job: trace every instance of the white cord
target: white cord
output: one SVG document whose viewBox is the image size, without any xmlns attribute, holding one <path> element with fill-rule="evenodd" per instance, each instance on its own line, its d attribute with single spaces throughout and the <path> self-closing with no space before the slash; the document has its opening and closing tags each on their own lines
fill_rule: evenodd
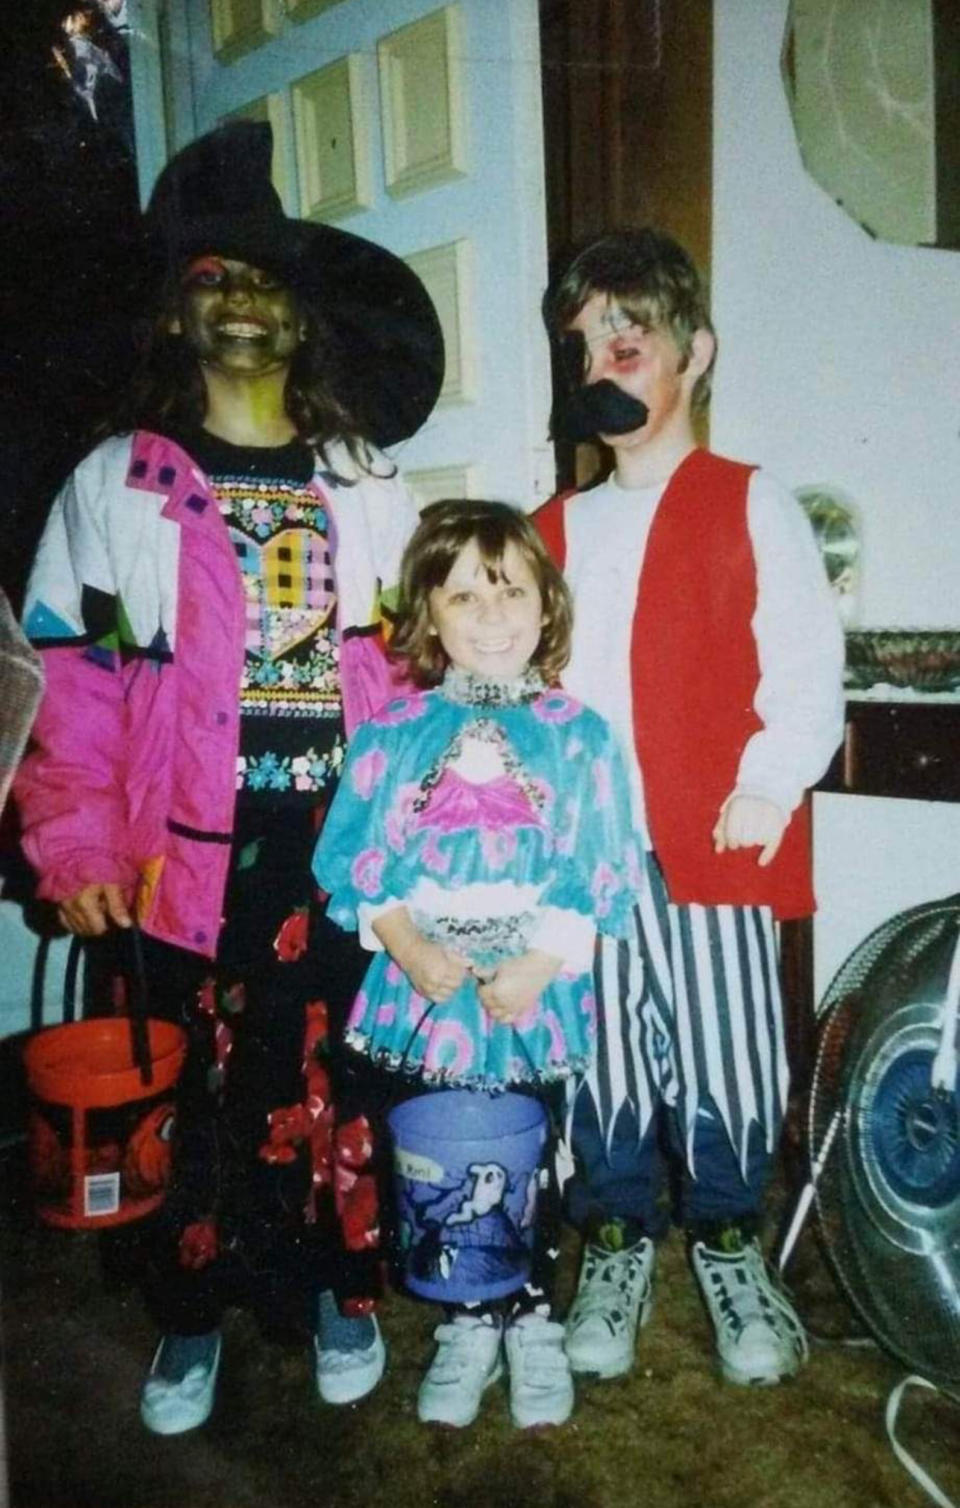
<svg viewBox="0 0 960 1508">
<path fill-rule="evenodd" d="M 838 1108 L 834 1111 L 819 1153 L 812 1166 L 810 1178 L 802 1190 L 779 1254 L 777 1263 L 778 1271 L 783 1274 L 808 1213 L 816 1187 L 833 1145 L 842 1117 L 842 1109 Z"/>
<path fill-rule="evenodd" d="M 957 1030 L 960 1019 L 960 932 L 953 955 L 944 1000 L 940 1039 L 931 1072 L 931 1085 L 934 1090 L 953 1094 L 957 1084 L 958 1059 L 957 1046 Z"/>
<path fill-rule="evenodd" d="M 935 1392 L 941 1391 L 933 1382 L 917 1374 L 912 1374 L 905 1377 L 890 1393 L 885 1410 L 885 1423 L 888 1437 L 894 1453 L 909 1474 L 939 1508 L 957 1508 L 955 1502 L 946 1496 L 931 1477 L 897 1439 L 895 1435 L 895 1425 L 905 1389 L 911 1385 Z"/>
</svg>

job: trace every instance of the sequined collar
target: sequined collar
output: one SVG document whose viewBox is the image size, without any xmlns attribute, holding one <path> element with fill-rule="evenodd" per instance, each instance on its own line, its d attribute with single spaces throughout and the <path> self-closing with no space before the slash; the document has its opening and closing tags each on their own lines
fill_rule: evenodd
<svg viewBox="0 0 960 1508">
<path fill-rule="evenodd" d="M 446 672 L 440 690 L 446 699 L 457 704 L 481 707 L 494 707 L 525 704 L 545 692 L 545 686 L 539 672 L 529 667 L 522 675 L 508 680 L 489 678 L 449 666 Z"/>
</svg>

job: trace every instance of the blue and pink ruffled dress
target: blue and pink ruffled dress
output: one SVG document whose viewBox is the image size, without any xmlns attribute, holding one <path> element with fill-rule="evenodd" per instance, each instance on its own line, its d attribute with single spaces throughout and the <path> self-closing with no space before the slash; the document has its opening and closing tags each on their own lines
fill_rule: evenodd
<svg viewBox="0 0 960 1508">
<path fill-rule="evenodd" d="M 596 1030 L 591 961 L 596 930 L 625 937 L 642 880 L 642 860 L 633 836 L 626 778 L 611 730 L 599 716 L 530 671 L 515 681 L 494 682 L 450 669 L 439 688 L 396 697 L 354 735 L 340 785 L 316 851 L 313 873 L 330 896 L 328 916 L 375 952 L 349 1019 L 346 1041 L 384 1067 L 433 1083 L 488 1089 L 582 1073 L 591 1058 Z M 475 970 L 448 1002 L 430 1005 L 385 952 L 370 927 L 377 916 L 403 904 L 422 933 L 469 956 Z M 513 1025 L 493 1022 L 480 1004 L 475 978 L 491 975 L 500 960 L 533 948 L 559 956 L 564 964 L 531 1011 Z"/>
</svg>

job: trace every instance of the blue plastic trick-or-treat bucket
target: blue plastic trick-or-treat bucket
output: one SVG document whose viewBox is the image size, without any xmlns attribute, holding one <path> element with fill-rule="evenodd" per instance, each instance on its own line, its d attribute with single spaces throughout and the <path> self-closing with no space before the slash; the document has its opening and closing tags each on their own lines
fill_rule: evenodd
<svg viewBox="0 0 960 1508">
<path fill-rule="evenodd" d="M 530 1273 L 540 1168 L 547 1136 L 547 1117 L 538 1100 L 516 1093 L 487 1094 L 479 1091 L 449 1090 L 421 1096 L 395 1106 L 388 1116 L 393 1142 L 399 1240 L 406 1284 L 415 1294 L 447 1303 L 463 1303 L 500 1298 L 522 1287 Z"/>
</svg>

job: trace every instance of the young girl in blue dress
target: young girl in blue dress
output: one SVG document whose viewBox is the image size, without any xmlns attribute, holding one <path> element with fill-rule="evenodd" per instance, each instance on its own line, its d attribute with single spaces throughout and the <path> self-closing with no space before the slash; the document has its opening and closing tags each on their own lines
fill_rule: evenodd
<svg viewBox="0 0 960 1508">
<path fill-rule="evenodd" d="M 418 690 L 394 698 L 357 732 L 313 862 L 318 883 L 331 895 L 327 915 L 375 953 L 347 1022 L 348 1045 L 420 1090 L 512 1088 L 550 1098 L 590 1062 L 596 1023 L 591 971 L 596 931 L 624 936 L 641 880 L 624 774 L 611 731 L 601 718 L 554 686 L 569 654 L 571 611 L 567 588 L 524 515 L 500 503 L 443 501 L 426 508 L 401 565 L 400 614 L 391 653 L 405 661 Z M 558 1233 L 556 1189 L 540 1193 L 532 1272 L 523 1289 L 498 1305 L 463 1306 L 436 1329 L 437 1351 L 419 1391 L 419 1418 L 459 1426 L 473 1422 L 486 1386 L 498 1377 L 506 1349 L 513 1420 L 521 1427 L 563 1423 L 573 1407 L 572 1380 L 550 1303 Z"/>
</svg>

